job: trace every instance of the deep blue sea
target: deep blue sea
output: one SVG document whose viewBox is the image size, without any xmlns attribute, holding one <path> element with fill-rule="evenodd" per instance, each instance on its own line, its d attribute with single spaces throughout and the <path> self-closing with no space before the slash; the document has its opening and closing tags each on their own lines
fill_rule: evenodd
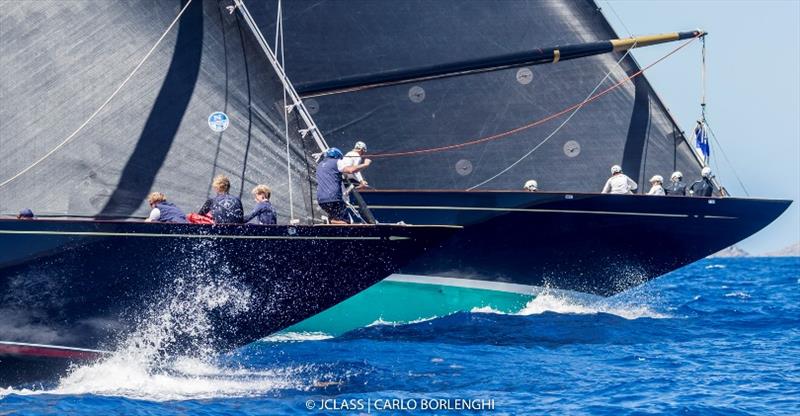
<svg viewBox="0 0 800 416">
<path fill-rule="evenodd" d="M 162 415 L 295 414 L 574 414 L 800 414 L 800 258 L 749 258 L 741 259 L 707 259 L 670 274 L 633 291 L 608 299 L 591 299 L 558 293 L 543 294 L 516 314 L 501 314 L 485 309 L 405 325 L 383 324 L 361 329 L 336 338 L 318 334 L 286 334 L 270 338 L 212 362 L 178 358 L 166 368 L 152 371 L 131 351 L 122 352 L 105 363 L 78 369 L 55 385 L 37 389 L 0 389 L 0 414 Z"/>
</svg>

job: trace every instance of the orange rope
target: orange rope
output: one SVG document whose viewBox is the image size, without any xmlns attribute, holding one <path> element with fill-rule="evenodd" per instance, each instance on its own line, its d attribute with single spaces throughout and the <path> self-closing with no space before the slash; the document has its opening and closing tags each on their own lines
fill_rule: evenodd
<svg viewBox="0 0 800 416">
<path fill-rule="evenodd" d="M 698 35 L 689 40 L 662 57 L 631 75 L 608 88 L 594 95 L 588 99 L 541 119 L 525 125 L 503 132 L 477 139 L 461 143 L 437 147 L 397 152 L 372 154 L 368 157 L 375 158 L 384 158 L 409 156 L 419 154 L 431 153 L 450 150 L 469 146 L 507 137 L 524 130 L 537 126 L 566 114 L 599 98 L 618 88 L 628 81 L 643 74 L 647 70 L 669 57 L 694 41 L 700 36 Z"/>
</svg>

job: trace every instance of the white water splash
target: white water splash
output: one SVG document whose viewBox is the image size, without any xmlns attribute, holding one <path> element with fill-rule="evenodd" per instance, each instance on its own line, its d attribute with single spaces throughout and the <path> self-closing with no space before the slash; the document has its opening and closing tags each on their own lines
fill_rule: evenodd
<svg viewBox="0 0 800 416">
<path fill-rule="evenodd" d="M 533 299 L 521 310 L 515 314 L 524 316 L 553 312 L 563 314 L 594 314 L 603 313 L 617 316 L 627 319 L 651 318 L 658 319 L 669 318 L 669 316 L 655 311 L 648 305 L 637 304 L 630 301 L 623 301 L 612 298 L 588 298 L 574 297 L 568 294 L 556 293 L 546 291 L 541 293 Z"/>
<path fill-rule="evenodd" d="M 502 314 L 524 316 L 541 314 L 547 312 L 552 312 L 562 314 L 591 314 L 606 313 L 627 319 L 650 318 L 659 319 L 671 317 L 653 310 L 650 306 L 641 304 L 631 300 L 623 300 L 615 298 L 606 298 L 573 292 L 545 289 L 536 295 L 520 310 L 514 313 L 508 314 L 488 306 L 473 308 L 470 313 Z"/>
</svg>

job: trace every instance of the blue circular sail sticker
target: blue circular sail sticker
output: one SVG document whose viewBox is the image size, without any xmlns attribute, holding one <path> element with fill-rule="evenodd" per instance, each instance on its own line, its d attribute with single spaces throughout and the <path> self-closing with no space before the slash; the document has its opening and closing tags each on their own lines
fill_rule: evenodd
<svg viewBox="0 0 800 416">
<path fill-rule="evenodd" d="M 215 132 L 221 132 L 227 129 L 229 125 L 229 117 L 223 112 L 213 112 L 208 118 L 208 124 L 211 129 Z"/>
</svg>

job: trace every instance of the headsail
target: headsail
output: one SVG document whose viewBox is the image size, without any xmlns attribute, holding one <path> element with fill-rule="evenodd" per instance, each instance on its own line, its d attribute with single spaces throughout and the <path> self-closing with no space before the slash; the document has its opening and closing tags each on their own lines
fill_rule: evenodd
<svg viewBox="0 0 800 416">
<path fill-rule="evenodd" d="M 287 221 L 289 210 L 286 146 L 289 142 L 295 217 L 306 220 L 312 216 L 311 182 L 309 178 L 309 155 L 317 149 L 306 148 L 297 131 L 304 125 L 290 112 L 289 137 L 284 133 L 283 86 L 240 14 L 230 14 L 220 2 L 193 0 L 175 27 L 115 98 L 69 143 L 40 164 L 3 187 L 3 194 L 14 196 L 0 201 L 0 212 L 12 213 L 29 206 L 37 214 L 121 217 L 146 214 L 145 196 L 152 190 L 163 191 L 171 201 L 187 210 L 197 210 L 209 194 L 211 177 L 222 172 L 231 178 L 233 194 L 242 195 L 247 209 L 250 205 L 249 191 L 257 182 L 270 184 L 281 221 Z M 57 145 L 101 104 L 130 72 L 188 1 L 149 1 L 150 5 L 87 1 L 63 2 L 57 0 L 6 4 L 0 17 L 0 76 L 0 148 L 4 154 L 0 163 L 0 181 L 10 178 Z M 219 111 L 228 115 L 230 123 L 228 129 L 217 133 L 208 127 L 209 114 Z"/>
<path fill-rule="evenodd" d="M 392 2 L 372 1 L 297 1 L 285 3 L 286 69 L 297 85 L 333 82 L 353 77 L 476 59 L 546 47 L 618 38 L 593 0 L 565 0 L 500 2 L 491 4 L 453 0 Z M 602 88 L 620 82 L 641 69 L 631 57 L 618 52 L 547 65 L 511 69 L 317 98 L 306 101 L 331 145 L 346 147 L 358 139 L 367 141 L 376 153 L 391 153 L 458 144 L 511 131 L 581 102 L 606 75 Z M 690 178 L 701 168 L 692 147 L 644 77 L 638 77 L 583 108 L 546 143 L 519 164 L 479 189 L 520 189 L 525 180 L 535 177 L 543 190 L 599 191 L 612 164 L 621 164 L 626 173 L 640 181 L 655 174 L 665 175 L 680 169 Z M 493 140 L 441 152 L 382 159 L 369 169 L 370 184 L 383 189 L 467 189 L 502 171 L 553 132 L 563 118 L 558 119 Z M 250 6 L 254 17 L 266 31 L 273 27 L 274 3 L 266 2 Z"/>
</svg>

